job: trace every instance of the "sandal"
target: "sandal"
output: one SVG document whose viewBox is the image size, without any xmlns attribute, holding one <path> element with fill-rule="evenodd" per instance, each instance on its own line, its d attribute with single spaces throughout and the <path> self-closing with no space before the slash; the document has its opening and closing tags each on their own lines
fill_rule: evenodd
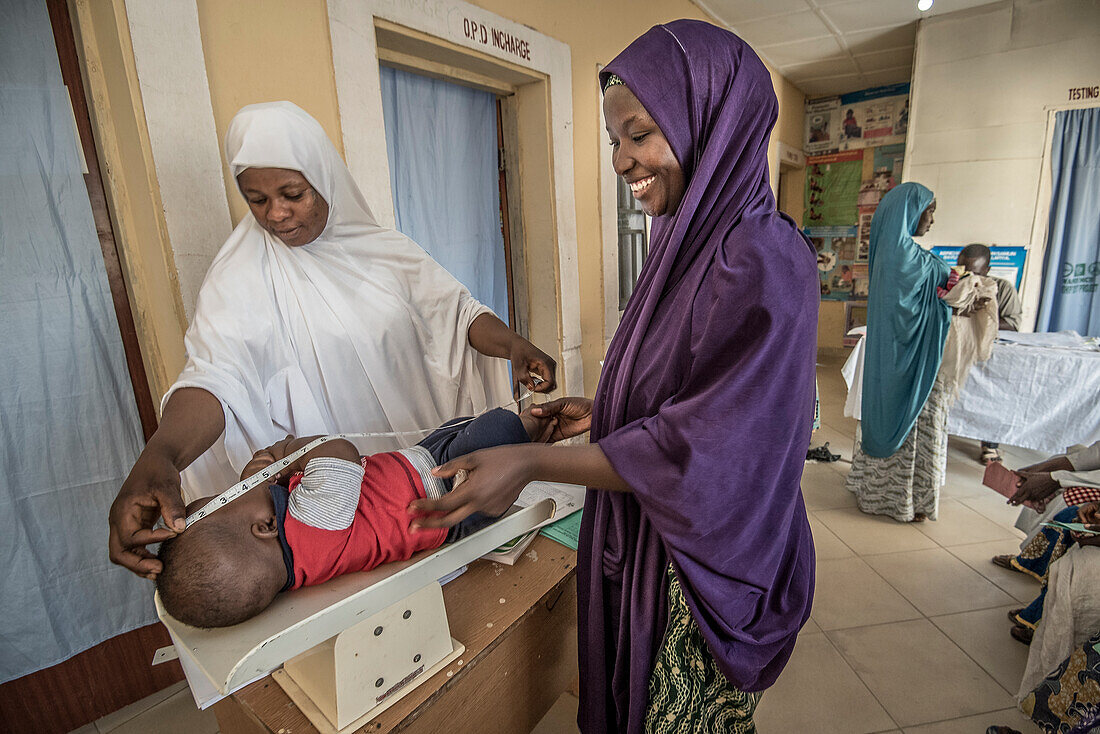
<svg viewBox="0 0 1100 734">
<path fill-rule="evenodd" d="M 983 465 L 988 465 L 995 462 L 999 463 L 1003 461 L 998 449 L 990 447 L 982 446 L 980 460 Z"/>
<path fill-rule="evenodd" d="M 1019 626 L 1019 622 L 1016 617 L 1025 610 L 1021 607 L 1016 609 L 1010 610 L 1007 612 L 1007 616 L 1010 621 L 1015 625 Z"/>
<path fill-rule="evenodd" d="M 1020 625 L 1016 625 L 1009 631 L 1012 638 L 1023 644 L 1030 646 L 1035 632 L 1031 629 Z"/>
<path fill-rule="evenodd" d="M 1003 555 L 996 555 L 991 558 L 991 562 L 995 565 L 1006 569 L 1015 571 L 1016 569 L 1012 562 L 1015 556 L 1011 554 L 1005 554 Z"/>
<path fill-rule="evenodd" d="M 825 442 L 824 446 L 809 449 L 807 452 L 807 460 L 823 462 L 836 462 L 841 458 L 841 454 L 833 454 L 829 449 L 829 442 Z"/>
</svg>

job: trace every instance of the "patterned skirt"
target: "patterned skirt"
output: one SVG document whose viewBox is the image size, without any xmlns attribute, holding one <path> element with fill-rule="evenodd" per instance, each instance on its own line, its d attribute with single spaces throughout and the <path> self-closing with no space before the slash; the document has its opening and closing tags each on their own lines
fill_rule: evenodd
<svg viewBox="0 0 1100 734">
<path fill-rule="evenodd" d="M 1050 565 L 1063 556 L 1075 542 L 1068 530 L 1043 526 L 1037 534 L 1011 562 L 1013 567 L 1041 582 L 1042 586 L 1039 595 L 1030 604 L 1014 615 L 1014 619 L 1017 623 L 1034 630 L 1042 617 L 1045 600 Z M 1078 521 L 1078 507 L 1072 506 L 1064 509 L 1054 515 L 1053 520 L 1067 523 Z"/>
<path fill-rule="evenodd" d="M 1074 651 L 1061 665 L 1020 702 L 1020 709 L 1048 734 L 1083 734 L 1100 725 L 1100 635 L 1096 635 Z"/>
<path fill-rule="evenodd" d="M 911 522 L 916 514 L 922 514 L 935 521 L 938 511 L 939 491 L 946 479 L 947 449 L 946 421 L 949 407 L 943 383 L 937 379 L 915 425 L 899 449 L 890 456 L 883 458 L 871 457 L 862 451 L 859 431 L 857 427 L 857 446 L 845 486 L 856 495 L 858 508 L 867 514 L 885 515 L 901 522 Z"/>
<path fill-rule="evenodd" d="M 743 692 L 732 686 L 719 669 L 708 649 L 686 602 L 678 579 L 670 566 L 668 570 L 669 580 L 669 616 L 668 629 L 649 682 L 649 700 L 644 729 L 647 734 L 756 734 L 753 715 L 761 694 Z"/>
</svg>

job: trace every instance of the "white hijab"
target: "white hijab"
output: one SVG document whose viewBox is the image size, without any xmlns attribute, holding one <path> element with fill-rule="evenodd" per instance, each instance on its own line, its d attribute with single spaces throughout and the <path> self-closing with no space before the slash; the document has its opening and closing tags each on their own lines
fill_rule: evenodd
<svg viewBox="0 0 1100 734">
<path fill-rule="evenodd" d="M 254 452 L 286 436 L 350 432 L 407 431 L 432 428 L 458 415 L 478 412 L 508 400 L 507 362 L 482 356 L 468 345 L 468 329 L 478 315 L 492 312 L 408 237 L 377 224 L 344 162 L 316 120 L 291 102 L 280 102 L 245 106 L 231 121 L 226 140 L 226 155 L 234 177 L 251 166 L 299 170 L 330 206 L 324 232 L 314 242 L 292 249 L 264 230 L 251 214 L 241 221 L 214 259 L 199 292 L 195 315 L 185 337 L 188 363 L 163 400 L 181 387 L 198 387 L 213 393 L 223 404 L 226 426 L 223 436 L 184 473 L 184 495 L 189 499 L 222 491 L 235 481 Z M 358 447 L 365 453 L 400 448 L 420 438 L 382 439 Z"/>
</svg>

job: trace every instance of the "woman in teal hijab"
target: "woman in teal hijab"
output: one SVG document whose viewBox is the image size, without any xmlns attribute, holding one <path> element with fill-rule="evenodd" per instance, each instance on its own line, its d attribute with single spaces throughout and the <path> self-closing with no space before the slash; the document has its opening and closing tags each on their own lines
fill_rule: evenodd
<svg viewBox="0 0 1100 734">
<path fill-rule="evenodd" d="M 946 469 L 946 403 L 936 380 L 950 323 L 952 309 L 937 295 L 937 288 L 946 285 L 951 270 L 943 260 L 914 242 L 913 237 L 925 234 L 931 226 L 936 203 L 932 191 L 918 183 L 903 183 L 887 193 L 879 204 L 871 224 L 868 316 L 859 443 L 847 484 L 856 493 L 861 511 L 888 515 L 900 521 L 935 519 L 939 492 Z"/>
</svg>

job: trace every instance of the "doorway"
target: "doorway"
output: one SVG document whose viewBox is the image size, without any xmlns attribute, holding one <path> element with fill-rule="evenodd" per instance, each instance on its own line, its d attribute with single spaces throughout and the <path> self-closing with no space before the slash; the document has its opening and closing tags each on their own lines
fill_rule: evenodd
<svg viewBox="0 0 1100 734">
<path fill-rule="evenodd" d="M 386 142 L 396 226 L 459 280 L 477 300 L 491 308 L 501 320 L 515 327 L 515 303 L 507 214 L 507 187 L 500 98 L 491 92 L 382 64 L 380 70 Z"/>
</svg>

